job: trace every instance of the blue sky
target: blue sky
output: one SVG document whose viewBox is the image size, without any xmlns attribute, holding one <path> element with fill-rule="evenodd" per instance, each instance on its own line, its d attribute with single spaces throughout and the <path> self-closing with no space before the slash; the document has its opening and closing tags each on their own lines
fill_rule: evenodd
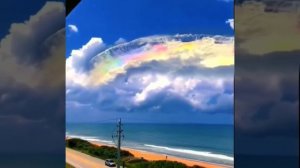
<svg viewBox="0 0 300 168">
<path fill-rule="evenodd" d="M 86 0 L 82 0 L 82 1 L 67 18 L 66 23 L 67 25 L 71 24 L 76 25 L 79 31 L 75 34 L 68 34 L 67 43 L 67 56 L 69 56 L 71 50 L 78 48 L 89 41 L 91 37 L 100 37 L 108 44 L 112 44 L 120 38 L 124 38 L 128 41 L 141 37 L 153 35 L 164 34 L 172 35 L 173 34 L 210 34 L 233 35 L 233 30 L 225 23 L 228 19 L 233 18 L 233 1 L 213 0 L 145 0 L 141 1 L 135 0 L 126 0 L 122 1 L 116 0 L 104 0 L 100 1 Z"/>
<path fill-rule="evenodd" d="M 0 17 L 1 26 L 0 33 L 0 39 L 7 35 L 9 31 L 9 29 L 12 23 L 16 23 L 23 22 L 26 20 L 28 20 L 30 16 L 36 14 L 36 12 L 40 10 L 43 5 L 44 5 L 46 1 L 44 0 L 35 0 L 34 3 L 30 3 L 26 1 L 18 1 L 17 6 L 15 1 L 7 0 L 2 0 L 1 3 L 0 9 L 2 13 L 8 13 L 2 16 L 4 17 Z M 64 2 L 64 0 L 55 0 L 57 1 Z M 13 12 L 13 14 L 12 14 L 11 10 L 15 11 L 19 11 L 17 12 Z"/>
<path fill-rule="evenodd" d="M 126 122 L 187 123 L 227 124 L 233 124 L 233 30 L 228 21 L 233 18 L 233 1 L 209 0 L 205 1 L 191 0 L 160 1 L 156 0 L 136 1 L 129 0 L 123 1 L 108 0 L 104 1 L 83 0 L 67 18 L 66 24 L 67 28 L 66 35 L 67 46 L 66 77 L 67 92 L 66 109 L 67 122 L 96 122 L 102 119 L 122 117 Z M 205 34 L 204 38 L 199 38 L 198 34 Z M 98 56 L 104 49 L 109 51 Z M 221 39 L 215 36 L 221 34 Z"/>
</svg>

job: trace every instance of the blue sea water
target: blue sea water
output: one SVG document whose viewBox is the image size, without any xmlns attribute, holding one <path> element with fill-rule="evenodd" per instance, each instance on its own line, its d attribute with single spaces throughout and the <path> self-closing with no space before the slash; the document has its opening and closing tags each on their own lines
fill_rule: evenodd
<svg viewBox="0 0 300 168">
<path fill-rule="evenodd" d="M 193 160 L 205 161 L 232 166 L 233 164 L 233 126 L 229 125 L 213 125 L 191 124 L 148 124 L 124 123 L 123 127 L 124 131 L 124 137 L 122 146 L 137 149 L 160 153 L 167 155 L 177 156 Z M 112 139 L 112 135 L 116 130 L 116 124 L 82 123 L 68 123 L 66 126 L 67 136 L 72 137 L 76 137 L 88 140 L 98 141 L 102 143 L 110 144 L 114 144 L 114 140 Z"/>
</svg>

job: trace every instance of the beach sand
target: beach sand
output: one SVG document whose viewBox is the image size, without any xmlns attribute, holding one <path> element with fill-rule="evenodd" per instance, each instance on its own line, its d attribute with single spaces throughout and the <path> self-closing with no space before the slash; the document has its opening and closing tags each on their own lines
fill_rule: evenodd
<svg viewBox="0 0 300 168">
<path fill-rule="evenodd" d="M 161 154 L 152 152 L 138 150 L 124 147 L 122 147 L 122 150 L 126 150 L 133 154 L 135 157 L 139 158 L 143 158 L 150 161 L 165 160 L 166 160 L 166 155 Z M 208 168 L 227 168 L 231 166 L 221 165 L 206 162 L 191 160 L 177 157 L 171 156 L 168 155 L 167 158 L 168 161 L 175 161 L 183 163 L 189 166 L 198 165 L 198 166 L 202 166 Z M 111 146 L 94 141 L 88 141 L 96 145 L 101 146 L 105 145 L 106 146 Z"/>
</svg>

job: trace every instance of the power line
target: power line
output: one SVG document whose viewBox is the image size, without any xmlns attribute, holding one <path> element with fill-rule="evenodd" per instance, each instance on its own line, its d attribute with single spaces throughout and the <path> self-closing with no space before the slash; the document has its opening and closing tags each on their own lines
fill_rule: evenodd
<svg viewBox="0 0 300 168">
<path fill-rule="evenodd" d="M 121 162 L 121 142 L 122 138 L 124 138 L 123 130 L 122 128 L 121 117 L 117 123 L 117 128 L 116 133 L 112 135 L 113 141 L 115 142 L 114 138 L 117 138 L 117 145 L 116 143 L 117 147 L 117 168 L 120 168 Z"/>
</svg>

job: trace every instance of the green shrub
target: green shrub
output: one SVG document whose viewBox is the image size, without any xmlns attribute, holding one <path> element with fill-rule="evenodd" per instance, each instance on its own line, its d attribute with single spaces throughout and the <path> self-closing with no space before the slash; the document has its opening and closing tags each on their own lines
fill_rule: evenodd
<svg viewBox="0 0 300 168">
<path fill-rule="evenodd" d="M 91 143 L 87 141 L 81 139 L 75 138 L 71 139 L 66 140 L 66 146 L 70 148 L 87 154 L 101 159 L 107 159 L 116 158 L 117 153 L 117 149 L 115 147 L 105 146 L 98 146 Z M 121 150 L 121 155 L 122 157 L 126 157 L 133 156 L 130 152 L 123 150 Z"/>
</svg>

